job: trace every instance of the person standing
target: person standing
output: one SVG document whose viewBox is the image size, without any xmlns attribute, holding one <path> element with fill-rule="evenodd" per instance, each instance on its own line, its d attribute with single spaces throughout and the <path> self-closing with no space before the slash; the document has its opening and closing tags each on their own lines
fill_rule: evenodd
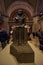
<svg viewBox="0 0 43 65">
<path fill-rule="evenodd" d="M 1 29 L 0 30 L 0 40 L 2 47 L 2 49 L 5 48 L 6 44 L 6 41 L 8 41 L 9 37 L 6 31 L 5 31 Z"/>
</svg>

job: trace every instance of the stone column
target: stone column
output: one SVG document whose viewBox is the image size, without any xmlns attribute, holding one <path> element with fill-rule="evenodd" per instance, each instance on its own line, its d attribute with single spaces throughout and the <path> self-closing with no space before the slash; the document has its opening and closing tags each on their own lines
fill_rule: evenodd
<svg viewBox="0 0 43 65">
<path fill-rule="evenodd" d="M 4 0 L 0 0 L 0 11 L 1 13 L 5 13 L 5 9 Z"/>
<path fill-rule="evenodd" d="M 3 29 L 7 31 L 8 33 L 9 29 L 8 23 L 9 19 L 7 17 L 3 16 L 2 15 L 4 23 L 3 24 Z M 7 16 L 7 14 L 5 8 L 4 0 L 0 0 L 0 12 L 5 15 Z"/>
<path fill-rule="evenodd" d="M 43 19 L 39 21 L 41 22 L 39 23 L 40 25 L 40 30 L 43 31 Z"/>
<path fill-rule="evenodd" d="M 34 17 L 33 20 L 34 23 L 33 24 L 32 31 L 35 32 L 39 31 L 40 26 L 39 25 L 38 20 L 38 16 L 36 17 Z"/>
<path fill-rule="evenodd" d="M 4 30 L 8 32 L 9 34 L 9 23 L 8 25 L 9 19 L 5 17 L 3 19 L 4 21 L 3 26 Z"/>
</svg>

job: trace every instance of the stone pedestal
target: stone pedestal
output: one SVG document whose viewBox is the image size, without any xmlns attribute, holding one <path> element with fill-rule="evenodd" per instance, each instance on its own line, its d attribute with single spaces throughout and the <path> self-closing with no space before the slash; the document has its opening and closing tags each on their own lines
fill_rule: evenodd
<svg viewBox="0 0 43 65">
<path fill-rule="evenodd" d="M 33 63 L 34 61 L 34 53 L 31 47 L 27 44 L 20 45 L 16 45 L 12 44 L 10 47 L 10 53 L 14 56 L 15 56 L 18 62 L 21 63 Z"/>
</svg>

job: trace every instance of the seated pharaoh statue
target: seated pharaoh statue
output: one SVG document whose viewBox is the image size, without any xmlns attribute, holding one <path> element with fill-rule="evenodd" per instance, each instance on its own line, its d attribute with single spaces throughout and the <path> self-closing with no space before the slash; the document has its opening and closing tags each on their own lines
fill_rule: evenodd
<svg viewBox="0 0 43 65">
<path fill-rule="evenodd" d="M 13 42 L 10 47 L 10 53 L 14 56 L 15 56 L 18 62 L 21 63 L 30 63 L 34 62 L 34 53 L 30 46 L 29 45 L 27 41 L 28 41 L 27 38 L 27 28 L 25 28 L 25 21 L 26 21 L 23 15 L 23 11 L 22 10 L 18 10 L 17 15 L 15 18 L 15 22 L 14 20 L 15 24 L 15 29 L 14 27 L 12 38 L 13 36 Z"/>
<path fill-rule="evenodd" d="M 23 15 L 23 11 L 22 10 L 18 10 L 17 15 L 15 18 L 15 24 L 16 26 L 19 25 L 17 26 L 22 25 L 24 24 L 25 26 L 25 17 Z"/>
<path fill-rule="evenodd" d="M 17 45 L 21 45 L 26 43 L 27 41 L 27 29 L 25 27 L 25 17 L 23 15 L 23 11 L 22 10 L 18 10 L 17 15 L 15 18 L 15 22 L 14 20 L 15 24 L 15 28 L 13 32 L 13 43 Z"/>
</svg>

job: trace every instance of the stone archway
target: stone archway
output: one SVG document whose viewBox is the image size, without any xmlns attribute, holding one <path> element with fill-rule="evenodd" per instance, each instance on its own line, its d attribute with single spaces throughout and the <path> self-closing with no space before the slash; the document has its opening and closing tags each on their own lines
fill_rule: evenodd
<svg viewBox="0 0 43 65">
<path fill-rule="evenodd" d="M 7 13 L 10 18 L 11 13 L 17 9 L 21 8 L 27 10 L 31 15 L 32 17 L 34 14 L 34 10 L 28 3 L 20 1 L 15 1 L 17 2 L 12 3 L 7 10 Z"/>
<path fill-rule="evenodd" d="M 34 10 L 28 3 L 21 1 L 17 1 L 13 3 L 12 3 L 7 10 L 7 15 L 10 17 L 13 12 L 18 9 L 23 9 L 27 11 L 29 15 L 30 13 L 30 16 L 33 16 L 34 14 Z"/>
</svg>

